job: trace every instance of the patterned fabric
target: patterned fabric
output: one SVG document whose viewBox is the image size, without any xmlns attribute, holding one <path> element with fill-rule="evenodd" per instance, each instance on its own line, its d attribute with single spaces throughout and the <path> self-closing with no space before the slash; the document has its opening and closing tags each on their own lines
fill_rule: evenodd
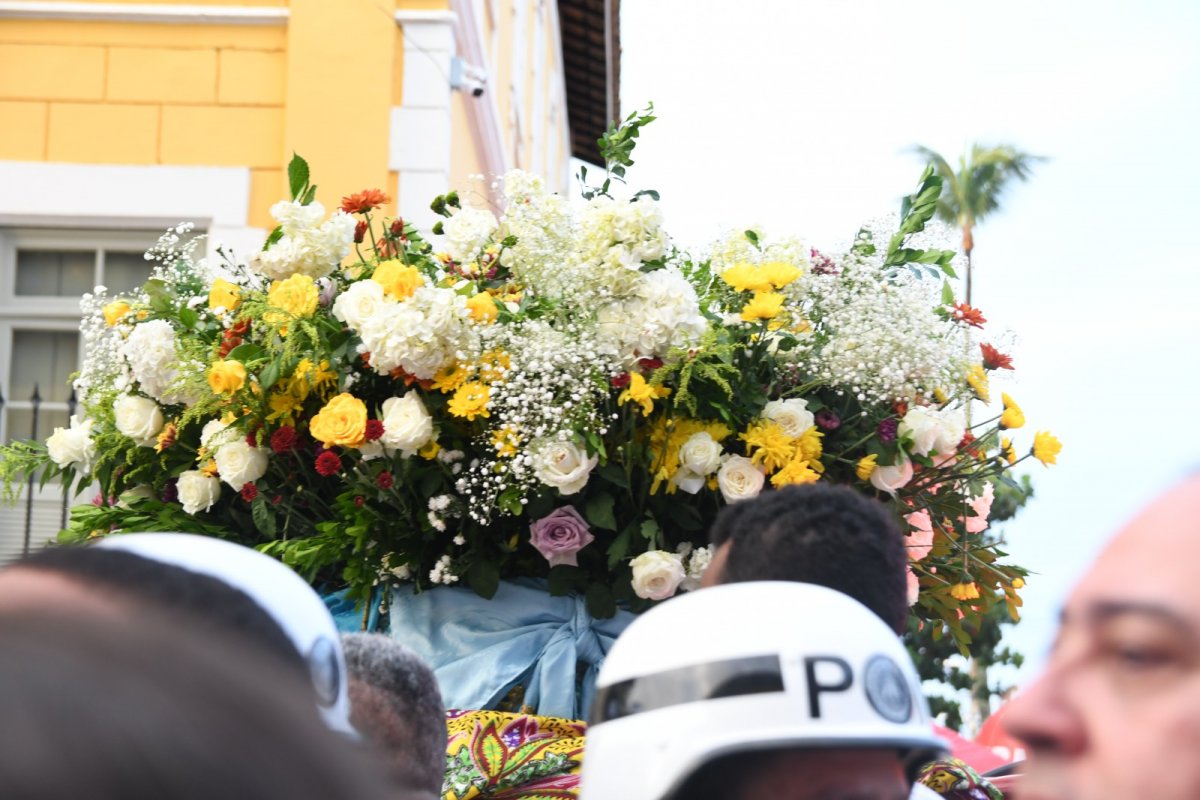
<svg viewBox="0 0 1200 800">
<path fill-rule="evenodd" d="M 980 775 L 965 762 L 954 758 L 948 758 L 930 763 L 923 768 L 918 778 L 919 782 L 949 800 L 1003 800 L 1003 793 Z"/>
<path fill-rule="evenodd" d="M 447 771 L 443 788 L 443 800 L 473 800 L 477 798 L 496 798 L 500 800 L 575 800 L 578 796 L 581 765 L 586 723 L 566 719 L 496 711 L 450 711 L 447 716 L 448 732 Z"/>
</svg>

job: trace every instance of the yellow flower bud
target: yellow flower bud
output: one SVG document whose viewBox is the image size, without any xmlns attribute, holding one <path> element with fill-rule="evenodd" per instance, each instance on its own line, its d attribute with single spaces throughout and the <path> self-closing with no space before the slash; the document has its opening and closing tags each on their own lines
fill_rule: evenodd
<svg viewBox="0 0 1200 800">
<path fill-rule="evenodd" d="M 113 326 L 131 310 L 130 304 L 122 300 L 117 300 L 105 305 L 102 310 L 106 323 L 109 327 Z"/>
</svg>

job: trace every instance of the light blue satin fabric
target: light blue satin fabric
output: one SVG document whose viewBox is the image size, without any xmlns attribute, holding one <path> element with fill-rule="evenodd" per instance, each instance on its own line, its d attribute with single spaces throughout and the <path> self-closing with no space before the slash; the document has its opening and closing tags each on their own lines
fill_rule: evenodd
<svg viewBox="0 0 1200 800">
<path fill-rule="evenodd" d="M 434 669 L 447 708 L 493 709 L 517 683 L 525 687 L 524 703 L 540 715 L 585 719 L 591 704 L 600 665 L 618 635 L 635 617 L 622 609 L 612 619 L 596 620 L 587 613 L 583 597 L 549 595 L 544 581 L 524 580 L 516 582 L 502 582 L 494 598 L 485 600 L 466 587 L 441 587 L 414 595 L 409 589 L 394 590 L 390 599 L 390 634 L 414 650 Z M 354 611 L 353 604 L 327 597 L 342 630 L 361 630 L 363 613 Z M 377 603 L 373 598 L 372 615 L 376 614 Z"/>
</svg>

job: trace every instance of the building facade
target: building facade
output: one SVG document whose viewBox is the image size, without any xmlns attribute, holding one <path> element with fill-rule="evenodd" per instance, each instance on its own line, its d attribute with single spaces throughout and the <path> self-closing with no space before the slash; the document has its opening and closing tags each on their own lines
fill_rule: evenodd
<svg viewBox="0 0 1200 800">
<path fill-rule="evenodd" d="M 595 139 L 616 115 L 619 48 L 616 0 L 259 0 L 71 2 L 0 0 L 0 441 L 45 436 L 66 422 L 73 403 L 68 381 L 83 354 L 77 328 L 79 296 L 99 283 L 118 293 L 144 282 L 149 266 L 140 255 L 166 227 L 187 221 L 236 252 L 257 249 L 273 224 L 267 209 L 287 194 L 286 165 L 295 152 L 310 162 L 319 200 L 332 209 L 345 194 L 380 187 L 396 200 L 390 212 L 420 224 L 432 223 L 429 201 L 449 188 L 466 189 L 516 166 L 533 171 L 564 192 L 570 189 L 573 156 L 595 161 Z M 52 484 L 13 506 L 0 506 L 0 561 L 50 536 L 62 525 L 64 500 Z"/>
</svg>

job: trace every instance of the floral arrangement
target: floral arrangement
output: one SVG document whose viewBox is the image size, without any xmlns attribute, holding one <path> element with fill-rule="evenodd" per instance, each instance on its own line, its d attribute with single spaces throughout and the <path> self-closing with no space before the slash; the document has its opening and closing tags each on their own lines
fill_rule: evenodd
<svg viewBox="0 0 1200 800">
<path fill-rule="evenodd" d="M 417 591 L 461 582 L 490 597 L 503 577 L 547 577 L 550 593 L 580 593 L 594 616 L 610 616 L 621 602 L 635 609 L 695 586 L 707 564 L 706 526 L 721 507 L 791 483 L 838 481 L 892 501 L 909 532 L 911 600 L 918 614 L 965 638 L 960 621 L 1005 601 L 1015 613 L 1025 569 L 1007 563 L 986 530 L 994 483 L 1026 457 L 1053 464 L 1060 444 L 1042 431 L 1021 452 L 1014 441 L 1024 413 L 1006 393 L 999 412 L 988 411 L 992 381 L 1013 367 L 1010 358 L 983 338 L 984 316 L 951 293 L 954 252 L 918 246 L 941 186 L 928 172 L 902 209 L 898 231 L 861 229 L 846 252 L 828 253 L 754 229 L 727 236 L 696 256 L 673 247 L 654 191 L 617 199 L 639 128 L 654 117 L 636 113 L 602 138 L 608 174 L 574 205 L 525 172 L 512 172 L 497 183 L 496 209 L 465 205 L 453 191 L 432 203 L 441 220 L 428 235 L 379 211 L 390 200 L 376 189 L 354 194 L 327 216 L 299 157 L 289 167 L 292 198 L 270 209 L 278 224 L 259 253 L 203 260 L 187 225 L 172 229 L 147 256 L 157 262 L 152 280 L 129 297 L 108 297 L 102 287 L 82 299 L 86 362 L 75 380 L 82 413 L 42 443 L 21 441 L 0 450 L 0 473 L 10 497 L 36 471 L 71 485 L 100 484 L 98 502 L 73 509 L 63 540 L 80 540 L 118 530 L 181 530 L 237 539 L 282 559 L 310 577 L 349 585 L 360 599 L 382 584 L 410 585 Z"/>
</svg>

